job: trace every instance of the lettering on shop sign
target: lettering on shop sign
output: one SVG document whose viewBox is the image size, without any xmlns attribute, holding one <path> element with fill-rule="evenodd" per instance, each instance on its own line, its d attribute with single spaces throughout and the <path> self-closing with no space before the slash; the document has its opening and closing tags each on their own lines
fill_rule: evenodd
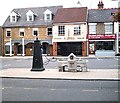
<svg viewBox="0 0 120 103">
<path fill-rule="evenodd" d="M 62 39 L 67 40 L 71 40 L 80 39 L 84 39 L 84 37 L 76 37 L 78 38 L 72 37 L 65 37 L 63 38 L 54 38 L 54 40 L 61 40 Z"/>
<path fill-rule="evenodd" d="M 80 38 L 76 38 L 79 39 L 84 39 L 84 37 L 78 37 Z"/>
<path fill-rule="evenodd" d="M 64 37 L 65 40 L 74 40 L 76 38 L 72 37 Z"/>
<path fill-rule="evenodd" d="M 59 39 L 63 39 L 61 38 L 53 38 L 59 40 Z"/>
<path fill-rule="evenodd" d="M 88 39 L 115 39 L 116 37 L 116 35 L 114 34 L 88 34 Z"/>
</svg>

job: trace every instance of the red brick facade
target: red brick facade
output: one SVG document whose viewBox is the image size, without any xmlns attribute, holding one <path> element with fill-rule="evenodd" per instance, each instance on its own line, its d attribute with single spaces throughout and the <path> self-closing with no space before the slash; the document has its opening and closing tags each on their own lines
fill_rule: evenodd
<svg viewBox="0 0 120 103">
<path fill-rule="evenodd" d="M 57 43 L 55 41 L 53 44 L 53 56 L 57 56 Z"/>
</svg>

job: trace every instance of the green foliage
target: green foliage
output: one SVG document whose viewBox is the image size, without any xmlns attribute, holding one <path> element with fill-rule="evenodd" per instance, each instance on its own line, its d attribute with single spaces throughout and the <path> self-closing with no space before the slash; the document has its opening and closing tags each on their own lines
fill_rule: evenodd
<svg viewBox="0 0 120 103">
<path fill-rule="evenodd" d="M 117 22 L 120 22 L 120 11 L 116 11 L 118 12 L 115 12 L 113 16 L 113 20 Z"/>
</svg>

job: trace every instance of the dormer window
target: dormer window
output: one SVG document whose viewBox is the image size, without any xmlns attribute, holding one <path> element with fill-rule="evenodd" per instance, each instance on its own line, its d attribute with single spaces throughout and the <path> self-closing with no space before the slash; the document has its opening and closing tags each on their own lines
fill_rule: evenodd
<svg viewBox="0 0 120 103">
<path fill-rule="evenodd" d="M 44 13 L 44 20 L 52 20 L 52 12 L 51 11 L 47 9 Z"/>
<path fill-rule="evenodd" d="M 33 21 L 33 16 L 32 15 L 28 15 L 28 21 Z"/>
<path fill-rule="evenodd" d="M 12 22 L 16 22 L 16 17 L 14 16 L 12 16 Z"/>
<path fill-rule="evenodd" d="M 27 17 L 27 21 L 34 21 L 34 16 L 35 14 L 30 10 L 26 13 Z"/>
<path fill-rule="evenodd" d="M 46 20 L 51 20 L 51 16 L 50 18 L 51 15 L 50 14 L 46 14 Z"/>
<path fill-rule="evenodd" d="M 17 19 L 19 15 L 17 13 L 13 12 L 10 14 L 10 22 L 17 22 Z"/>
</svg>

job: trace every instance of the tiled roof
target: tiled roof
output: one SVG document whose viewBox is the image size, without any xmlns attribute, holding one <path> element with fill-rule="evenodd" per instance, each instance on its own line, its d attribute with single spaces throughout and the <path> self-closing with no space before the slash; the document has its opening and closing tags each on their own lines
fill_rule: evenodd
<svg viewBox="0 0 120 103">
<path fill-rule="evenodd" d="M 58 10 L 53 20 L 53 23 L 66 23 L 81 22 L 86 22 L 87 20 L 87 7 L 80 7 L 78 8 L 62 8 L 58 9 Z"/>
<path fill-rule="evenodd" d="M 119 10 L 116 8 L 109 8 L 107 9 L 92 9 L 88 10 L 88 22 L 94 23 L 94 22 L 98 23 L 96 22 L 111 22 L 112 21 L 112 17 L 111 13 L 113 13 Z"/>
<path fill-rule="evenodd" d="M 14 11 L 16 13 L 20 15 L 20 17 L 16 23 L 11 23 L 10 20 L 10 16 L 8 16 L 8 17 L 5 22 L 4 21 L 3 27 L 8 27 L 23 26 L 38 26 L 42 25 L 43 26 L 47 25 L 51 25 L 53 21 L 45 21 L 44 18 L 44 13 L 48 8 L 51 12 L 52 10 L 52 12 L 54 16 L 58 8 L 62 8 L 62 6 L 48 6 L 46 7 L 39 7 L 29 8 L 25 8 L 13 9 L 12 12 Z M 29 10 L 33 11 L 36 15 L 35 20 L 33 21 L 27 21 L 26 18 L 26 14 Z"/>
</svg>

